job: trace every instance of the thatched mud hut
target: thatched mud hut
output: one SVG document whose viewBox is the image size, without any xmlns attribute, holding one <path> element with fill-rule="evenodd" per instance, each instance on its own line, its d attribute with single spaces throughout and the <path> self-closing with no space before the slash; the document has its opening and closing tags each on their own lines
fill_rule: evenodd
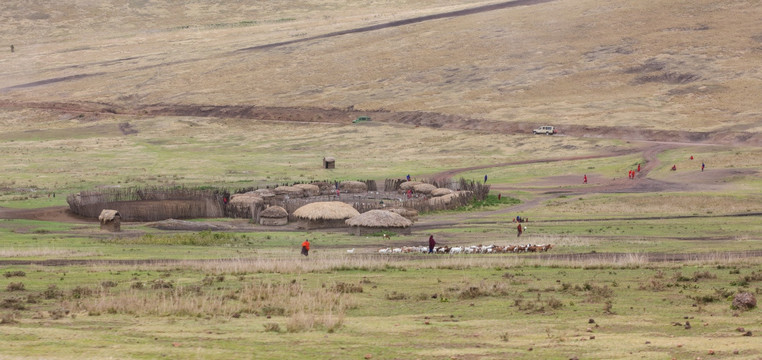
<svg viewBox="0 0 762 360">
<path fill-rule="evenodd" d="M 364 193 L 368 191 L 368 187 L 366 183 L 357 181 L 342 181 L 339 185 L 340 191 L 347 193 Z"/>
<path fill-rule="evenodd" d="M 280 196 L 287 196 L 290 198 L 296 198 L 305 197 L 305 193 L 303 189 L 299 187 L 293 186 L 278 186 L 272 190 L 275 195 Z"/>
<path fill-rule="evenodd" d="M 315 196 L 319 196 L 321 192 L 320 187 L 316 185 L 310 184 L 296 184 L 292 186 L 303 190 L 304 196 L 308 197 Z"/>
<path fill-rule="evenodd" d="M 121 215 L 117 210 L 113 210 L 103 209 L 101 213 L 98 218 L 100 222 L 100 230 L 106 230 L 112 232 L 120 232 Z"/>
<path fill-rule="evenodd" d="M 268 226 L 280 226 L 288 224 L 288 213 L 283 207 L 277 206 L 270 206 L 259 213 L 259 221 L 261 225 Z"/>
<path fill-rule="evenodd" d="M 418 184 L 413 186 L 413 190 L 417 193 L 424 194 L 428 195 L 432 193 L 432 191 L 436 190 L 438 188 L 435 186 L 430 184 L 422 183 L 423 184 Z"/>
<path fill-rule="evenodd" d="M 323 168 L 326 169 L 334 169 L 335 167 L 335 158 L 331 157 L 324 157 L 323 160 Z"/>
<path fill-rule="evenodd" d="M 450 189 L 444 188 L 438 188 L 431 191 L 430 195 L 434 197 L 438 197 L 447 195 L 455 193 L 454 192 L 454 191 Z"/>
<path fill-rule="evenodd" d="M 459 195 L 458 194 L 460 193 L 450 193 L 452 194 L 442 195 L 444 196 L 434 197 L 428 200 L 429 204 L 432 206 L 443 206 L 451 204 Z"/>
<path fill-rule="evenodd" d="M 410 208 L 391 208 L 385 210 L 396 213 L 404 217 L 413 222 L 414 222 L 418 220 L 418 211 L 414 209 Z"/>
<path fill-rule="evenodd" d="M 365 235 L 380 232 L 393 232 L 399 234 L 410 234 L 411 228 L 413 222 L 398 214 L 387 210 L 371 210 L 346 220 L 346 224 L 352 227 L 352 232 L 356 235 Z"/>
<path fill-rule="evenodd" d="M 405 192 L 408 190 L 412 190 L 416 185 L 423 184 L 422 182 L 416 181 L 408 181 L 401 183 L 399 186 L 399 191 L 401 192 Z"/>
<path fill-rule="evenodd" d="M 257 209 L 263 207 L 264 203 L 264 199 L 254 192 L 249 192 L 241 194 L 234 194 L 230 199 L 226 209 L 226 214 L 231 217 L 236 218 L 251 218 L 257 213 Z"/>
<path fill-rule="evenodd" d="M 346 227 L 345 220 L 353 217 L 359 215 L 358 211 L 350 205 L 339 201 L 331 202 L 316 202 L 305 205 L 295 210 L 293 214 L 298 220 L 297 227 L 301 229 L 311 229 L 340 227 Z"/>
</svg>

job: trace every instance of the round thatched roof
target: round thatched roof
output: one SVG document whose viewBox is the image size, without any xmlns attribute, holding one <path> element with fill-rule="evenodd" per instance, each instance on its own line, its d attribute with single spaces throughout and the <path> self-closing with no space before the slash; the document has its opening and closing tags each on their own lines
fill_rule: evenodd
<svg viewBox="0 0 762 360">
<path fill-rule="evenodd" d="M 259 213 L 260 217 L 271 218 L 283 218 L 288 216 L 288 212 L 282 207 L 278 206 L 270 206 Z"/>
<path fill-rule="evenodd" d="M 333 157 L 326 157 L 323 159 L 327 162 L 335 162 L 335 158 Z"/>
<path fill-rule="evenodd" d="M 360 193 L 367 192 L 367 184 L 363 182 L 355 181 L 343 181 L 339 184 L 340 190 L 350 193 Z"/>
<path fill-rule="evenodd" d="M 293 215 L 298 218 L 313 220 L 336 220 L 347 219 L 360 214 L 355 208 L 348 204 L 337 201 L 332 202 L 315 202 L 303 206 L 294 211 Z"/>
<path fill-rule="evenodd" d="M 306 196 L 316 196 L 320 195 L 320 189 L 317 185 L 309 184 L 297 184 L 292 187 L 301 188 Z"/>
<path fill-rule="evenodd" d="M 406 191 L 413 188 L 416 185 L 423 184 L 422 182 L 416 181 L 408 181 L 401 183 L 399 187 L 400 189 Z"/>
<path fill-rule="evenodd" d="M 452 194 L 454 191 L 450 189 L 444 188 L 438 188 L 432 191 L 431 190 L 431 195 L 435 197 L 442 196 L 450 194 Z"/>
<path fill-rule="evenodd" d="M 110 221 L 114 220 L 116 216 L 121 216 L 117 210 L 113 210 L 103 209 L 98 218 L 99 221 Z"/>
<path fill-rule="evenodd" d="M 268 189 L 258 189 L 252 192 L 263 198 L 265 198 L 275 196 L 275 194 L 272 190 Z"/>
<path fill-rule="evenodd" d="M 230 204 L 250 206 L 252 203 L 259 204 L 264 202 L 263 198 L 257 194 L 253 192 L 249 192 L 241 194 L 235 194 L 231 196 L 230 200 Z"/>
<path fill-rule="evenodd" d="M 418 216 L 418 211 L 414 209 L 410 208 L 390 208 L 385 210 L 396 213 L 402 216 L 407 218 L 416 217 Z"/>
<path fill-rule="evenodd" d="M 401 215 L 387 210 L 371 210 L 353 217 L 345 221 L 346 224 L 351 226 L 370 227 L 380 227 L 384 228 L 395 227 L 402 227 L 402 228 L 411 226 L 413 223 Z"/>
<path fill-rule="evenodd" d="M 272 190 L 277 195 L 286 195 L 293 196 L 297 197 L 304 196 L 304 190 L 301 188 L 293 186 L 279 186 Z"/>
<path fill-rule="evenodd" d="M 454 200 L 457 195 L 456 193 L 451 193 L 453 194 L 450 194 L 438 197 L 434 197 L 430 199 L 429 200 L 429 204 L 434 205 L 444 205 L 449 204 Z"/>
<path fill-rule="evenodd" d="M 418 184 L 413 187 L 413 190 L 416 192 L 426 194 L 430 194 L 433 190 L 438 189 L 433 185 L 423 183 L 425 184 Z"/>
</svg>

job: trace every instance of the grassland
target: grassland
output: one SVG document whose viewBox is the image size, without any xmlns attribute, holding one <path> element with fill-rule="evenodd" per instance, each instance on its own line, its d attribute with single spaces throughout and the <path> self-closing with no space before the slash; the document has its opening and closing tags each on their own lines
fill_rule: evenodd
<svg viewBox="0 0 762 360">
<path fill-rule="evenodd" d="M 762 296 L 762 191 L 759 110 L 762 76 L 758 68 L 761 9 L 755 1 L 554 1 L 399 25 L 392 22 L 499 3 L 495 1 L 313 1 L 287 2 L 138 0 L 60 3 L 32 0 L 0 3 L 0 35 L 16 49 L 0 43 L 0 287 L 0 359 L 92 359 L 568 359 L 761 358 L 759 308 L 733 309 L 732 300 L 740 291 Z M 194 219 L 240 225 L 239 230 L 220 232 L 161 231 L 141 223 L 123 223 L 121 233 L 102 232 L 95 221 L 64 215 L 65 195 L 83 190 L 151 185 L 218 186 L 232 189 L 297 181 L 400 178 L 408 174 L 418 179 L 442 175 L 480 179 L 488 173 L 493 196 L 482 206 L 421 215 L 411 235 L 353 236 L 343 231 L 265 230 L 244 220 Z M 377 248 L 422 245 L 430 233 L 443 245 L 551 243 L 555 248 L 544 254 L 380 255 Z M 557 125 L 560 136 L 531 136 L 532 125 Z M 531 219 L 520 238 L 511 219 L 518 215 Z M 352 114 L 374 113 L 371 123 L 351 125 Z M 298 245 L 306 238 L 314 245 L 309 257 L 299 256 Z M 338 159 L 334 171 L 320 168 L 325 155 Z M 260 106 L 258 116 L 239 115 L 240 107 Z M 644 169 L 634 181 L 623 176 L 640 163 Z"/>
</svg>

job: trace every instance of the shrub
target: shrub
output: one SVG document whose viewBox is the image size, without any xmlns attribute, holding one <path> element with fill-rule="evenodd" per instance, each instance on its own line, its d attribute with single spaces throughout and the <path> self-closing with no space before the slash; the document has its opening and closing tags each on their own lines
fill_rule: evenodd
<svg viewBox="0 0 762 360">
<path fill-rule="evenodd" d="M 285 308 L 281 307 L 273 306 L 264 306 L 261 310 L 262 314 L 266 316 L 281 316 L 285 315 L 286 311 Z"/>
<path fill-rule="evenodd" d="M 116 287 L 117 285 L 117 283 L 113 281 L 109 280 L 101 282 L 101 286 L 105 288 L 109 288 Z"/>
<path fill-rule="evenodd" d="M 550 297 L 546 302 L 546 304 L 549 308 L 554 309 L 558 309 L 563 307 L 564 306 L 562 302 L 559 300 L 553 297 Z"/>
<path fill-rule="evenodd" d="M 71 292 L 71 297 L 77 299 L 79 299 L 87 297 L 92 296 L 94 292 L 93 289 L 86 287 L 76 286 Z"/>
<path fill-rule="evenodd" d="M 25 277 L 26 275 L 24 271 L 8 271 L 4 273 L 4 277 L 8 278 L 13 277 Z"/>
<path fill-rule="evenodd" d="M 279 324 L 275 323 L 266 323 L 265 325 L 264 323 L 265 332 L 275 332 L 277 333 L 281 331 Z"/>
<path fill-rule="evenodd" d="M 702 279 L 716 279 L 717 277 L 718 276 L 708 271 L 703 271 L 705 272 L 694 272 L 692 279 L 695 282 Z"/>
<path fill-rule="evenodd" d="M 736 294 L 732 302 L 732 308 L 740 310 L 749 310 L 754 308 L 758 305 L 755 297 L 752 293 L 746 292 L 742 292 L 737 294 Z"/>
<path fill-rule="evenodd" d="M 588 292 L 587 302 L 597 302 L 612 297 L 614 293 L 613 289 L 609 288 L 607 285 L 599 286 L 585 282 L 585 288 Z"/>
<path fill-rule="evenodd" d="M 0 318 L 0 324 L 14 324 L 18 322 L 16 319 L 16 314 L 12 312 L 10 313 L 4 313 Z"/>
<path fill-rule="evenodd" d="M 25 310 L 26 308 L 23 303 L 22 299 L 18 298 L 4 298 L 0 303 L 0 308 L 10 309 L 17 310 Z"/>
<path fill-rule="evenodd" d="M 408 298 L 408 297 L 406 294 L 402 293 L 398 293 L 395 291 L 390 292 L 392 293 L 386 293 L 386 295 L 385 296 L 387 300 L 404 300 Z"/>
<path fill-rule="evenodd" d="M 21 291 L 25 290 L 25 286 L 22 282 L 14 283 L 12 282 L 8 284 L 6 289 L 10 292 L 13 291 Z"/>
<path fill-rule="evenodd" d="M 52 284 L 48 286 L 48 287 L 42 294 L 45 299 L 53 299 L 63 297 L 63 291 L 59 290 L 57 286 L 54 284 Z"/>
<path fill-rule="evenodd" d="M 165 281 L 162 279 L 157 279 L 152 282 L 151 288 L 152 286 L 152 289 L 170 289 L 174 288 L 174 284 L 173 283 L 169 281 Z"/>
<path fill-rule="evenodd" d="M 341 293 L 362 293 L 364 288 L 360 285 L 351 284 L 342 282 L 339 282 L 334 285 L 331 289 L 336 292 Z"/>
</svg>

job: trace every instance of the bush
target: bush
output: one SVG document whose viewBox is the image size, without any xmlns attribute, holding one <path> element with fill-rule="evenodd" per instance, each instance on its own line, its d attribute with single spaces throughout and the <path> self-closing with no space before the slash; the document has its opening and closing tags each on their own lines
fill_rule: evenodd
<svg viewBox="0 0 762 360">
<path fill-rule="evenodd" d="M 87 297 L 92 296 L 94 292 L 92 288 L 78 286 L 72 290 L 71 293 L 71 297 L 77 299 L 81 299 Z"/>
<path fill-rule="evenodd" d="M 25 290 L 25 286 L 22 282 L 14 283 L 12 282 L 8 284 L 6 289 L 10 292 L 15 291 L 21 291 Z"/>
<path fill-rule="evenodd" d="M 23 303 L 22 299 L 18 298 L 6 298 L 1 301 L 0 302 L 0 308 L 10 309 L 17 310 L 25 310 L 26 308 Z"/>
<path fill-rule="evenodd" d="M 26 275 L 24 271 L 8 271 L 4 273 L 4 277 L 8 278 L 13 277 L 25 277 Z"/>
<path fill-rule="evenodd" d="M 733 300 L 732 305 L 732 309 L 745 310 L 749 310 L 754 308 L 758 305 L 755 297 L 752 293 L 748 292 L 742 292 L 737 294 L 736 294 Z"/>
<path fill-rule="evenodd" d="M 334 285 L 331 289 L 336 292 L 341 293 L 362 293 L 364 288 L 360 285 L 351 284 L 342 282 L 339 282 Z"/>
<path fill-rule="evenodd" d="M 59 290 L 57 286 L 54 284 L 52 284 L 48 286 L 48 287 L 42 294 L 45 299 L 53 299 L 63 297 L 63 291 Z"/>
<path fill-rule="evenodd" d="M 265 332 L 275 332 L 277 333 L 281 331 L 279 324 L 275 323 L 266 323 L 265 325 L 264 323 Z"/>
<path fill-rule="evenodd" d="M 386 295 L 385 296 L 387 300 L 404 300 L 408 298 L 408 297 L 406 294 L 402 293 L 398 293 L 395 291 L 390 292 L 392 293 L 386 293 Z"/>
</svg>

